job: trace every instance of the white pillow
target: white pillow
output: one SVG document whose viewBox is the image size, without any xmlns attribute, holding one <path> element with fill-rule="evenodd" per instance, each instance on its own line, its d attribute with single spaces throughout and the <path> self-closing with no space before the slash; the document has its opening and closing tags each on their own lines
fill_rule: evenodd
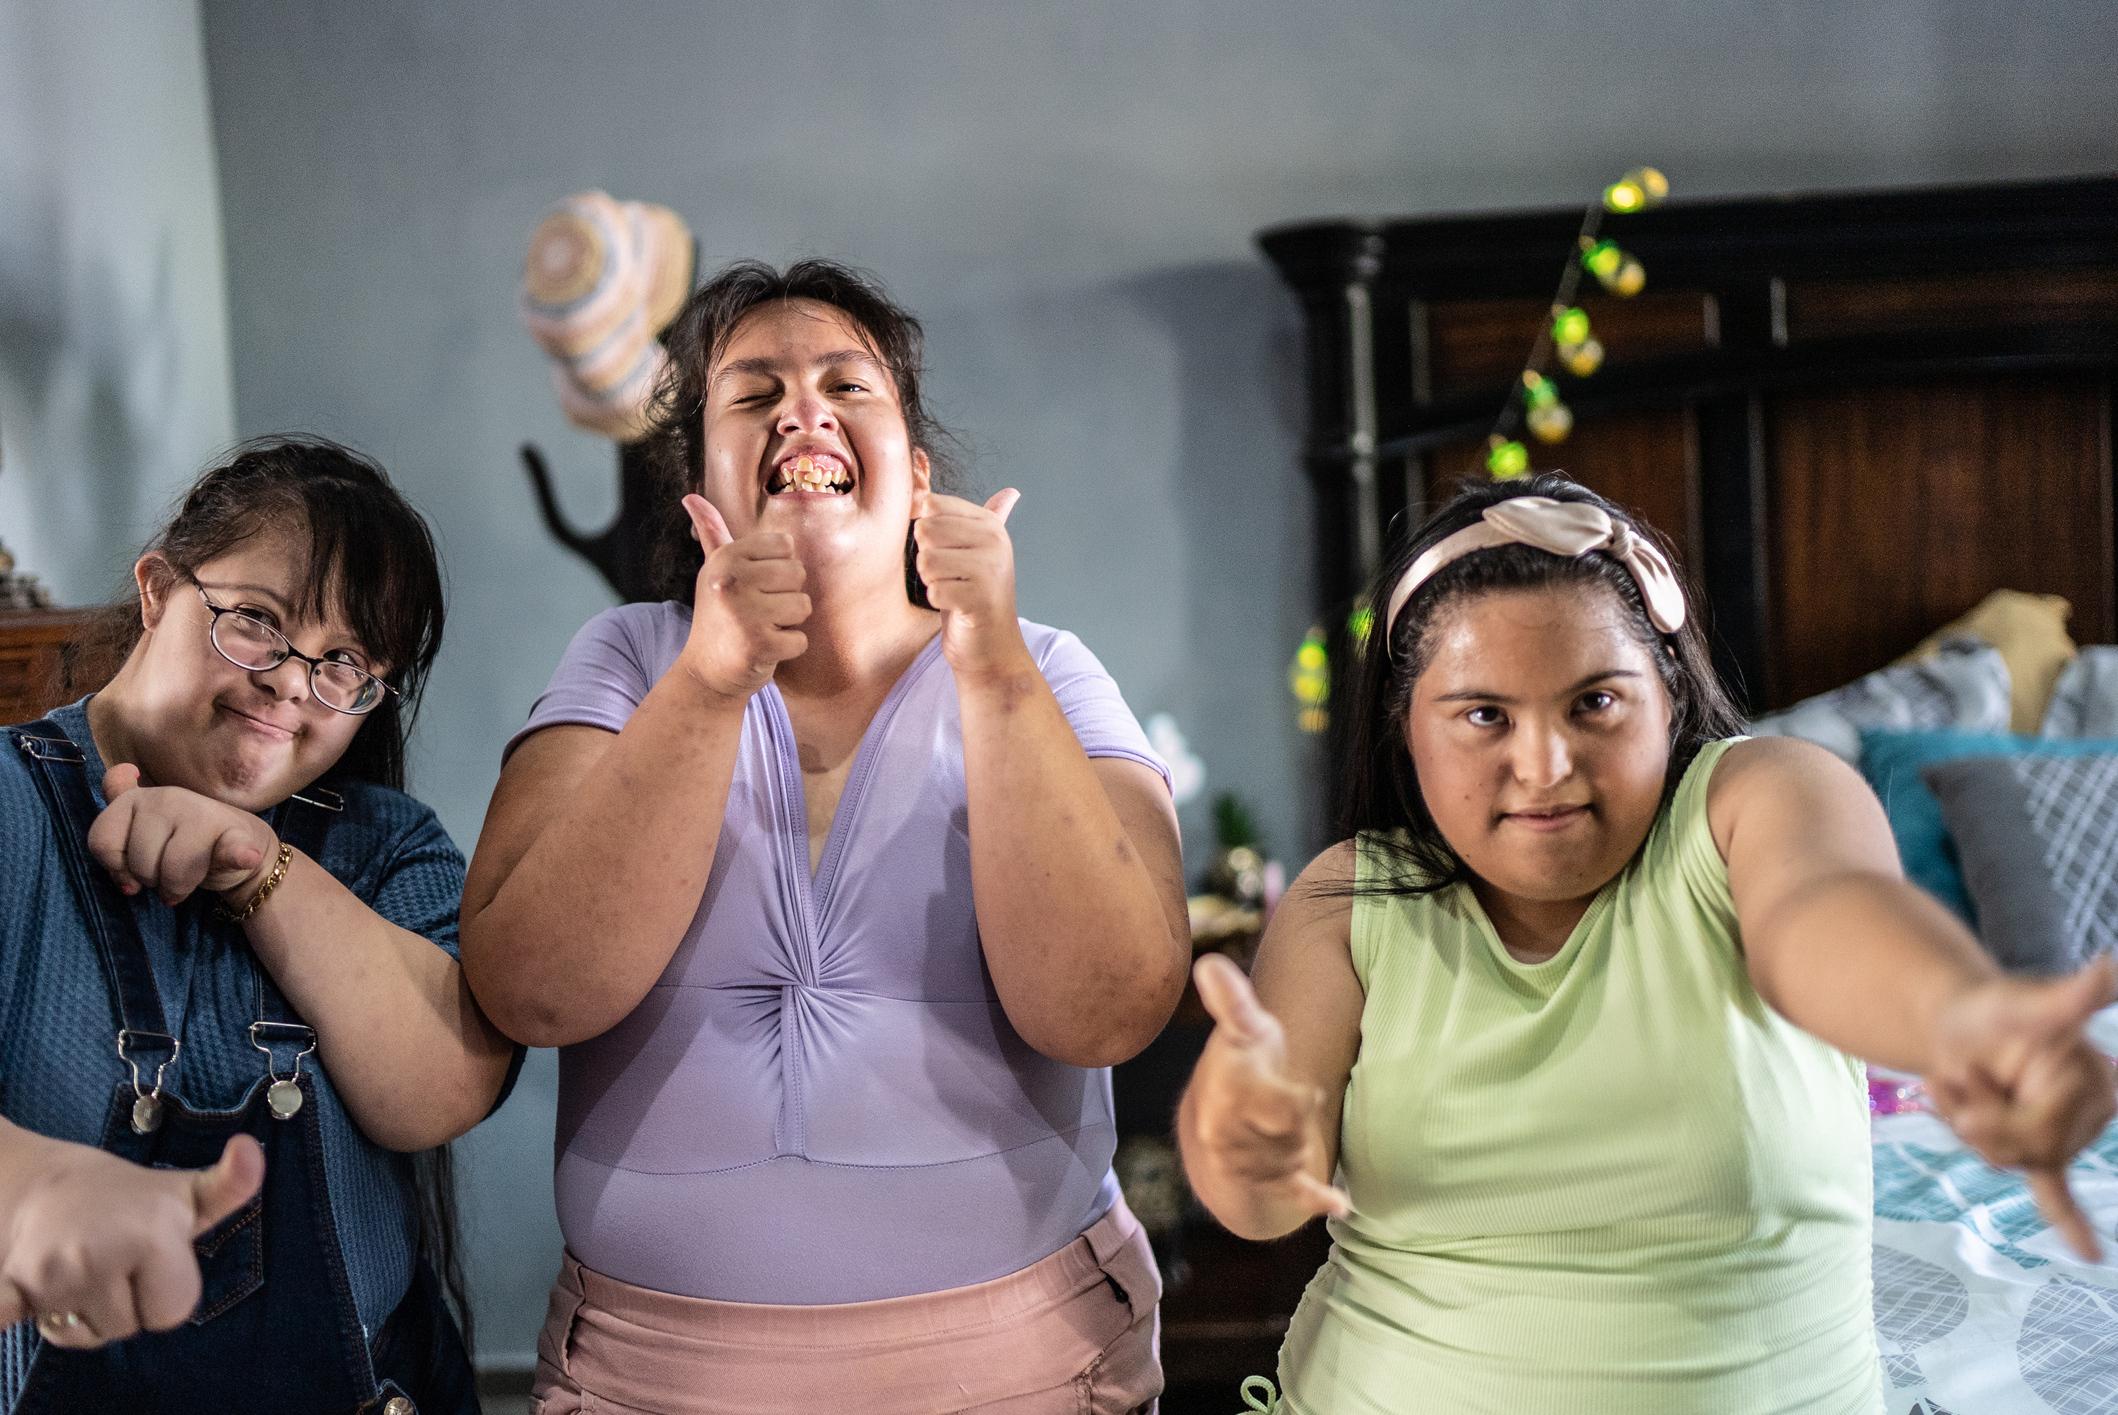
<svg viewBox="0 0 2118 1415">
<path fill-rule="evenodd" d="M 2075 659 L 2061 671 L 2039 732 L 2046 738 L 2118 738 L 2118 646 L 2091 646 L 2082 648 Z"/>
<path fill-rule="evenodd" d="M 1756 735 L 1787 735 L 1815 742 L 1850 763 L 1859 765 L 1861 729 L 1945 729 L 2000 733 L 2010 731 L 2011 687 L 2006 663 L 1998 650 L 1978 639 L 1947 640 L 1932 657 L 1882 668 L 1846 685 L 1755 721 L 1749 730 Z"/>
</svg>

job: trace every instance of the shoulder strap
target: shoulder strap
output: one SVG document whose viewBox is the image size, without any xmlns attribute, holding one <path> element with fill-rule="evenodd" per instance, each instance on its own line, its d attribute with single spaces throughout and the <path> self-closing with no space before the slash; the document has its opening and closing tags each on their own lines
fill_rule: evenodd
<svg viewBox="0 0 2118 1415">
<path fill-rule="evenodd" d="M 164 1049 L 174 1054 L 175 1041 L 167 1031 L 164 1013 L 132 904 L 87 855 L 86 836 L 98 813 L 87 783 L 85 754 L 53 719 L 47 718 L 7 730 L 13 742 L 31 762 L 31 775 L 56 826 L 60 853 L 91 930 L 119 1014 L 121 1055 L 127 1052 L 129 1038 L 136 1042 L 135 1050 Z"/>
</svg>

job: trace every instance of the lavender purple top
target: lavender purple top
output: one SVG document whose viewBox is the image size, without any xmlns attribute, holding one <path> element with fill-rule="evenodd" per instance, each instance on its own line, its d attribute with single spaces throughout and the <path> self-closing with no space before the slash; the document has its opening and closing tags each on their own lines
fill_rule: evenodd
<svg viewBox="0 0 2118 1415">
<path fill-rule="evenodd" d="M 1004 1276 L 1059 1250 L 1102 1215 L 1118 1192 L 1110 1170 L 1115 1133 L 1108 1071 L 1071 1067 L 1032 1051 L 1008 1022 L 984 966 L 973 906 L 961 727 L 955 684 L 936 638 L 916 658 L 879 708 L 857 751 L 816 874 L 810 872 L 805 800 L 789 717 L 770 683 L 748 703 L 722 831 L 698 913 L 658 983 L 632 1014 L 603 1035 L 561 1050 L 556 1173 L 557 1211 L 569 1250 L 587 1267 L 642 1287 L 711 1299 L 773 1304 L 838 1304 L 940 1290 Z M 689 628 L 689 607 L 671 602 L 606 610 L 580 630 L 518 737 L 560 723 L 618 730 L 678 655 Z M 1025 640 L 1089 756 L 1137 760 L 1168 776 L 1112 680 L 1074 635 L 1023 622 Z"/>
</svg>

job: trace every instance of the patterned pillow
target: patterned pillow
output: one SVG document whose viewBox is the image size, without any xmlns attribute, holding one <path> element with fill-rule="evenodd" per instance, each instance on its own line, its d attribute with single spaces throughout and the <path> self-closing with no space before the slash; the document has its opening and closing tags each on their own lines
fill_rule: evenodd
<svg viewBox="0 0 2118 1415">
<path fill-rule="evenodd" d="M 2007 732 L 2010 720 L 2011 694 L 2007 665 L 1998 650 L 1982 641 L 1963 639 L 1944 643 L 1933 657 L 1886 667 L 1835 690 L 1805 700 L 1785 710 L 1757 720 L 1750 729 L 1754 735 L 1788 735 L 1818 743 L 1850 763 L 1859 763 L 1861 729 L 1953 728 L 1966 731 Z"/>
<path fill-rule="evenodd" d="M 2009 970 L 2058 974 L 2074 970 L 2097 955 L 2118 950 L 2118 753 L 1966 758 L 1930 766 L 1921 773 L 1940 800 L 1978 916 L 1981 937 L 1988 950 Z"/>
<path fill-rule="evenodd" d="M 2063 669 L 2042 722 L 2041 735 L 2048 738 L 2118 737 L 2118 646 L 2092 646 L 2081 649 L 2077 657 Z"/>
<path fill-rule="evenodd" d="M 2012 688 L 2010 730 L 2026 734 L 2037 731 L 2060 673 L 2075 656 L 2076 646 L 2065 628 L 2072 607 L 2062 596 L 2001 589 L 1990 593 L 1974 608 L 1931 635 L 1907 658 L 1923 658 L 1943 642 L 1963 638 L 1982 640 L 1999 650 L 2008 666 Z"/>
</svg>

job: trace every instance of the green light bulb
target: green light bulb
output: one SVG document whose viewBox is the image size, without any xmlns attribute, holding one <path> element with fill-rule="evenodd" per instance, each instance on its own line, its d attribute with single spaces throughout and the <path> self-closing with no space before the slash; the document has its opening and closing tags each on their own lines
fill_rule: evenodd
<svg viewBox="0 0 2118 1415">
<path fill-rule="evenodd" d="M 1607 210 L 1616 214 L 1625 214 L 1641 210 L 1647 203 L 1647 195 L 1640 185 L 1628 179 L 1622 179 L 1604 188 L 1601 201 Z"/>
<path fill-rule="evenodd" d="M 1581 259 L 1583 267 L 1601 282 L 1608 282 L 1616 273 L 1626 259 L 1625 252 L 1614 242 L 1607 239 L 1584 245 Z"/>
<path fill-rule="evenodd" d="M 1552 322 L 1551 333 L 1555 345 L 1562 347 L 1577 346 L 1585 342 L 1590 336 L 1591 331 L 1590 318 L 1583 309 L 1576 307 L 1557 308 Z"/>
<path fill-rule="evenodd" d="M 1644 198 L 1644 205 L 1657 206 L 1667 199 L 1670 189 L 1668 180 L 1662 172 L 1652 166 L 1643 166 L 1631 170 L 1624 174 L 1622 181 L 1638 189 Z"/>
</svg>

